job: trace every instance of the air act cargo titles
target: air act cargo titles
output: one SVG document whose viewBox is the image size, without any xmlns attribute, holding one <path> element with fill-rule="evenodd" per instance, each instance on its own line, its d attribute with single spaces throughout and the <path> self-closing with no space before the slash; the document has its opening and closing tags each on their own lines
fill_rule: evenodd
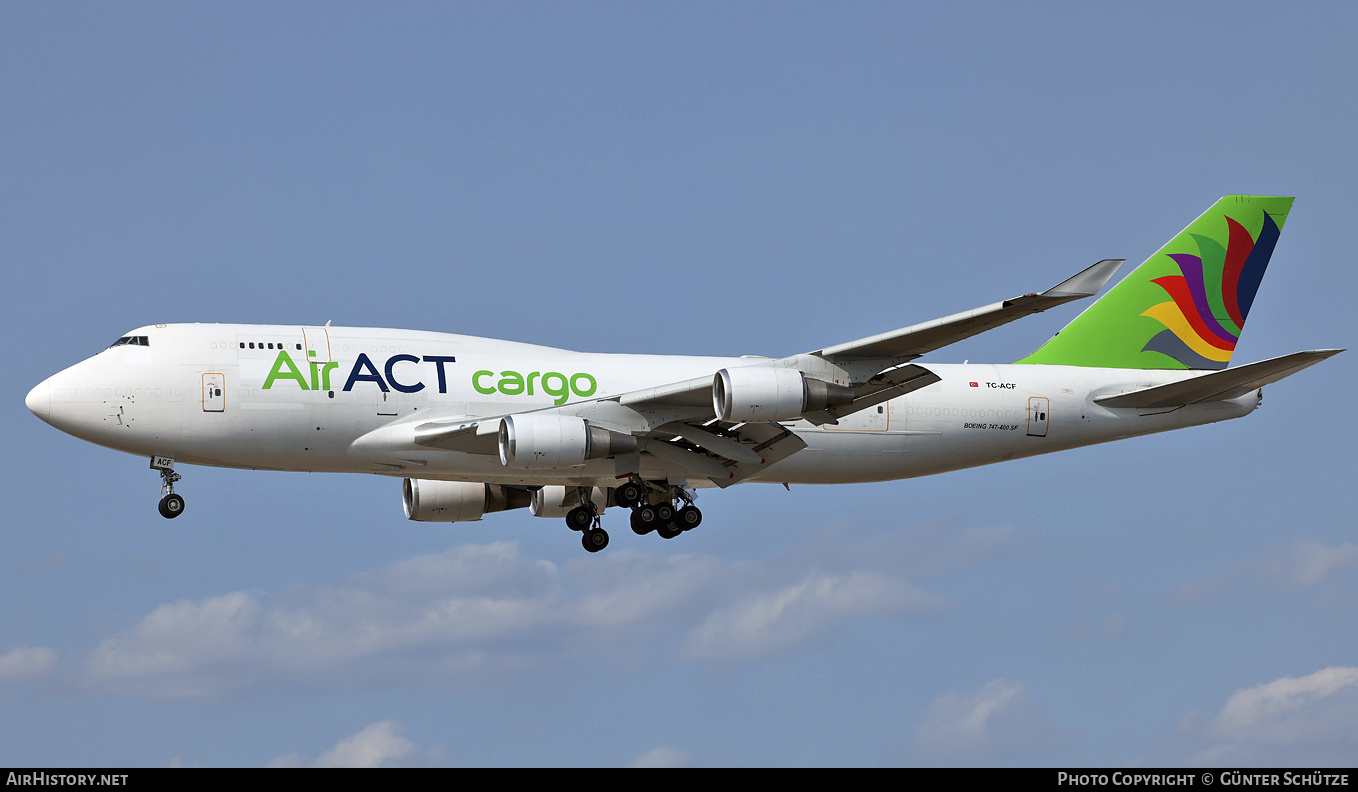
<svg viewBox="0 0 1358 792">
<path fill-rule="evenodd" d="M 526 374 L 511 370 L 496 373 L 490 370 L 478 370 L 471 376 L 472 387 L 481 394 L 525 395 L 532 396 L 539 393 L 553 397 L 556 405 L 564 404 L 572 395 L 583 398 L 594 395 L 599 387 L 594 375 L 583 372 L 570 374 L 534 371 Z M 387 358 L 380 369 L 366 354 L 360 353 L 342 387 L 342 391 L 351 391 L 357 382 L 373 382 L 383 392 L 394 390 L 403 393 L 414 393 L 424 390 L 425 384 L 409 368 L 409 364 L 434 363 L 436 367 L 439 393 L 448 393 L 447 364 L 456 363 L 455 356 L 397 354 Z M 293 381 L 303 390 L 331 390 L 332 374 L 340 365 L 335 362 L 304 361 L 310 366 L 309 376 L 299 367 L 286 350 L 280 350 L 261 388 L 268 391 L 278 382 Z"/>
</svg>

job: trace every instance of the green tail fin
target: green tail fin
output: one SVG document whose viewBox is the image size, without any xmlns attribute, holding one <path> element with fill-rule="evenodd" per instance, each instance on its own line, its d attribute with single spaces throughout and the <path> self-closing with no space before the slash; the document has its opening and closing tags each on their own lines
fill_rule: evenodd
<svg viewBox="0 0 1358 792">
<path fill-rule="evenodd" d="M 1222 198 L 1039 349 L 1016 363 L 1138 369 L 1226 369 L 1292 203 L 1292 197 L 1231 195 Z"/>
</svg>

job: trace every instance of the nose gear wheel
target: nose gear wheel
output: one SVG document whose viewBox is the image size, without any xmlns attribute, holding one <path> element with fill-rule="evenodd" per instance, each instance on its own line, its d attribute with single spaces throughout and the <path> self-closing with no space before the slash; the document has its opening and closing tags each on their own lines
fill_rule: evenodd
<svg viewBox="0 0 1358 792">
<path fill-rule="evenodd" d="M 183 478 L 173 470 L 173 460 L 165 457 L 152 457 L 151 462 L 151 467 L 159 472 L 162 480 L 161 489 L 162 497 L 158 505 L 158 509 L 161 516 L 167 519 L 172 519 L 182 514 L 185 508 L 185 502 L 183 497 L 174 493 L 174 483 Z"/>
</svg>

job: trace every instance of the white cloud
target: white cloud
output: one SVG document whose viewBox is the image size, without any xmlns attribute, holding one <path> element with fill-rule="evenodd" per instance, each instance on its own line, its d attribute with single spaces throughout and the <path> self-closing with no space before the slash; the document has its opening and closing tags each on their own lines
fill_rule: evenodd
<svg viewBox="0 0 1358 792">
<path fill-rule="evenodd" d="M 686 753 L 669 747 L 659 746 L 640 755 L 630 763 L 628 767 L 639 768 L 675 768 L 687 766 L 690 757 Z"/>
<path fill-rule="evenodd" d="M 935 700 L 907 746 L 908 761 L 931 765 L 981 764 L 1041 762 L 1042 750 L 1056 744 L 1056 734 L 1047 719 L 1032 706 L 1023 683 L 1002 678 L 991 681 L 976 690 L 942 695 Z"/>
<path fill-rule="evenodd" d="M 457 546 L 443 553 L 417 557 L 353 578 L 345 585 L 294 589 L 275 595 L 238 591 L 195 602 L 184 601 L 158 606 L 135 626 L 100 643 L 88 662 L 89 677 L 101 686 L 159 696 L 214 696 L 261 684 L 286 683 L 325 687 L 350 685 L 358 677 L 453 682 L 569 663 L 587 656 L 592 662 L 651 662 L 656 654 L 672 653 L 683 635 L 689 659 L 744 657 L 795 646 L 852 618 L 874 615 L 903 615 L 940 609 L 944 600 L 880 572 L 850 570 L 840 574 L 811 573 L 774 562 L 759 566 L 694 555 L 660 555 L 629 551 L 584 557 L 561 566 L 524 556 L 514 543 Z"/>
<path fill-rule="evenodd" d="M 1328 546 L 1312 541 L 1300 541 L 1283 553 L 1274 556 L 1269 570 L 1276 579 L 1294 586 L 1310 586 L 1322 583 L 1336 572 L 1358 562 L 1358 544 L 1346 543 L 1335 546 Z"/>
<path fill-rule="evenodd" d="M 537 627 L 556 616 L 561 592 L 555 568 L 522 558 L 512 544 L 458 547 L 441 554 L 411 559 L 375 573 L 357 576 L 349 585 L 291 591 L 273 599 L 256 592 L 235 592 L 197 602 L 182 602 L 160 606 L 130 630 L 100 643 L 88 665 L 93 680 L 161 695 L 203 696 L 268 679 L 322 682 L 329 673 L 360 660 L 409 652 L 434 652 L 437 665 L 474 665 L 495 643 Z"/>
<path fill-rule="evenodd" d="M 918 740 L 935 747 L 946 746 L 974 747 L 983 744 L 989 737 L 994 721 L 1012 707 L 1023 694 L 1024 683 L 997 679 L 977 690 L 966 693 L 951 693 L 938 697 L 915 735 Z"/>
<path fill-rule="evenodd" d="M 1169 595 L 1172 601 L 1189 604 L 1198 604 L 1227 594 L 1238 587 L 1251 588 L 1265 587 L 1287 591 L 1317 587 L 1331 581 L 1346 569 L 1358 565 L 1358 544 L 1350 543 L 1327 545 L 1309 540 L 1300 540 L 1287 547 L 1274 547 L 1257 557 L 1232 564 L 1226 569 L 1180 585 Z"/>
<path fill-rule="evenodd" d="M 405 727 L 398 722 L 386 720 L 373 723 L 352 736 L 339 740 L 333 747 L 312 761 L 295 753 L 279 756 L 269 762 L 268 767 L 287 767 L 370 768 L 390 766 L 399 761 L 416 757 L 419 751 L 418 746 L 404 737 Z"/>
<path fill-rule="evenodd" d="M 351 737 L 341 740 L 332 748 L 320 756 L 314 764 L 318 767 L 380 767 L 393 761 L 409 757 L 417 751 L 416 745 L 402 736 L 404 727 L 394 721 L 381 721 L 367 727 Z"/>
<path fill-rule="evenodd" d="M 921 592 L 904 581 L 869 572 L 854 572 L 847 575 L 838 576 L 815 573 L 796 583 L 765 592 L 754 592 L 734 604 L 720 608 L 689 634 L 686 644 L 689 655 L 699 657 L 756 655 L 803 641 L 811 635 L 854 617 L 877 614 L 937 611 L 946 605 L 942 598 Z"/>
<path fill-rule="evenodd" d="M 20 647 L 0 656 L 0 682 L 34 678 L 44 673 L 55 664 L 57 653 L 50 648 L 25 646 Z"/>
<path fill-rule="evenodd" d="M 1358 721 L 1358 667 L 1330 667 L 1299 678 L 1285 677 L 1234 693 L 1206 729 L 1206 736 L 1215 744 L 1194 758 L 1193 763 L 1216 764 L 1269 764 L 1318 765 L 1351 763 L 1358 754 L 1358 732 L 1353 727 Z"/>
<path fill-rule="evenodd" d="M 160 606 L 147 616 L 129 633 L 101 642 L 89 662 L 93 676 L 99 680 L 153 678 L 163 685 L 159 692 L 169 695 L 195 695 L 206 691 L 192 673 L 202 661 L 217 665 L 249 659 L 259 652 L 254 638 L 261 610 L 253 593 L 235 592 L 196 603 L 185 601 Z"/>
</svg>

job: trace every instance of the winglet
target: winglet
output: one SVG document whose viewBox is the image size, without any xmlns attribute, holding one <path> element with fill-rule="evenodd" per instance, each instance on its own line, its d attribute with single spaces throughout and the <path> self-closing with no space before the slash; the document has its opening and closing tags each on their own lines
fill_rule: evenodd
<svg viewBox="0 0 1358 792">
<path fill-rule="evenodd" d="M 1045 297 L 1070 297 L 1081 298 L 1096 295 L 1125 261 L 1125 259 L 1104 259 L 1042 293 Z"/>
</svg>

